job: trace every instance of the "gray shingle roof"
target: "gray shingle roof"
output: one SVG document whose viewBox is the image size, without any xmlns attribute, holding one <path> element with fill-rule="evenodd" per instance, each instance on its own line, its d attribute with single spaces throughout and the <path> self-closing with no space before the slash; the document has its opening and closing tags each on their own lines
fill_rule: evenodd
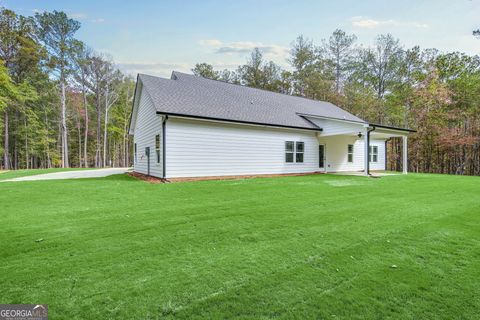
<svg viewBox="0 0 480 320">
<path fill-rule="evenodd" d="M 220 119 L 235 121 L 311 129 L 319 129 L 315 125 L 298 114 L 305 114 L 363 122 L 363 120 L 328 102 L 319 101 L 262 90 L 199 77 L 174 71 L 171 79 L 163 78 L 140 74 L 139 79 L 152 99 L 157 111 L 161 113 Z"/>
</svg>

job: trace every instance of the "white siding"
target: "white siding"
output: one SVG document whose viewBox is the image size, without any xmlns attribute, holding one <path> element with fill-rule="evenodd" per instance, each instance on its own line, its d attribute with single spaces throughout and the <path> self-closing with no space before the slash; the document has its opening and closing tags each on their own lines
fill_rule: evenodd
<svg viewBox="0 0 480 320">
<path fill-rule="evenodd" d="M 326 168 L 327 172 L 350 171 L 360 171 L 364 170 L 364 143 L 363 138 L 359 138 L 355 136 L 338 135 L 340 136 L 331 136 L 325 137 L 319 136 L 320 143 L 324 143 L 326 146 Z M 370 170 L 385 170 L 385 147 L 384 140 L 371 140 L 369 145 L 378 147 L 378 162 L 370 162 Z M 347 153 L 348 144 L 353 144 L 354 148 L 354 153 L 353 162 L 349 164 Z"/>
<path fill-rule="evenodd" d="M 160 177 L 162 177 L 163 170 L 162 163 L 162 156 L 160 156 L 160 163 L 157 164 L 155 144 L 155 136 L 160 133 L 160 140 L 161 142 L 162 128 L 162 117 L 156 114 L 156 111 L 150 98 L 145 90 L 142 90 L 140 94 L 140 99 L 137 117 L 134 130 L 134 142 L 137 148 L 136 156 L 134 153 L 134 171 L 140 173 L 147 174 L 147 157 L 145 153 L 146 147 L 150 147 L 150 175 Z"/>
<path fill-rule="evenodd" d="M 349 122 L 334 120 L 314 118 L 307 118 L 312 122 L 321 128 L 322 128 L 321 136 L 327 136 L 338 135 L 357 132 L 363 132 L 364 130 L 363 124 Z"/>
<path fill-rule="evenodd" d="M 233 175 L 272 174 L 314 172 L 319 170 L 318 165 L 318 141 L 314 132 L 235 124 L 230 124 L 206 121 L 169 118 L 166 125 L 166 177 L 180 177 L 221 176 Z M 304 163 L 285 163 L 285 141 L 303 141 L 305 144 Z"/>
</svg>

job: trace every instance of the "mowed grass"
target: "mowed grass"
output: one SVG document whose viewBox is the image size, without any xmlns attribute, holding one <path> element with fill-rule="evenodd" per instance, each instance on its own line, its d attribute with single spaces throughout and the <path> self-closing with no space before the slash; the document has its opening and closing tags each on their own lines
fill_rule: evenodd
<svg viewBox="0 0 480 320">
<path fill-rule="evenodd" d="M 0 183 L 1 220 L 0 299 L 1 303 L 47 303 L 51 319 L 397 319 L 478 319 L 480 301 L 480 178 L 451 176 L 411 174 L 407 176 L 389 176 L 378 179 L 328 175 L 240 180 L 195 182 L 152 185 L 121 175 L 95 179 Z"/>
</svg>

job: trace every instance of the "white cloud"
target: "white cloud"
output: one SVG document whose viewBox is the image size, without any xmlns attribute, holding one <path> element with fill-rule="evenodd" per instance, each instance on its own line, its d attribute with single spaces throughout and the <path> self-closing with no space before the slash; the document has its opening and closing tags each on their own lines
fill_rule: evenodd
<svg viewBox="0 0 480 320">
<path fill-rule="evenodd" d="M 380 27 L 385 26 L 396 27 L 419 28 L 428 28 L 429 24 L 410 21 L 399 21 L 391 19 L 387 20 L 378 20 L 372 19 L 365 17 L 359 16 L 355 16 L 350 19 L 352 26 L 359 28 L 364 28 L 371 29 Z"/>
<path fill-rule="evenodd" d="M 291 50 L 287 47 L 271 44 L 265 44 L 261 42 L 244 41 L 228 42 L 224 42 L 220 40 L 216 39 L 208 39 L 206 40 L 200 40 L 199 43 L 204 46 L 212 48 L 214 53 L 220 54 L 235 55 L 243 55 L 248 54 L 253 51 L 254 48 L 259 48 L 267 59 L 277 60 L 281 63 L 284 63 L 286 58 L 290 51 Z"/>
</svg>

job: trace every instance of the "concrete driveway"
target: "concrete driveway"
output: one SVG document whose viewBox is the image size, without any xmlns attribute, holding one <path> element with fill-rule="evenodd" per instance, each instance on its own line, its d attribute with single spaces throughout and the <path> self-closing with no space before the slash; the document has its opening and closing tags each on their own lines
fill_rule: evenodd
<svg viewBox="0 0 480 320">
<path fill-rule="evenodd" d="M 48 180 L 74 179 L 87 178 L 95 178 L 104 177 L 117 174 L 121 174 L 127 172 L 130 168 L 107 168 L 103 169 L 80 170 L 76 171 L 69 171 L 50 173 L 35 175 L 3 180 L 5 182 L 27 181 Z"/>
</svg>

